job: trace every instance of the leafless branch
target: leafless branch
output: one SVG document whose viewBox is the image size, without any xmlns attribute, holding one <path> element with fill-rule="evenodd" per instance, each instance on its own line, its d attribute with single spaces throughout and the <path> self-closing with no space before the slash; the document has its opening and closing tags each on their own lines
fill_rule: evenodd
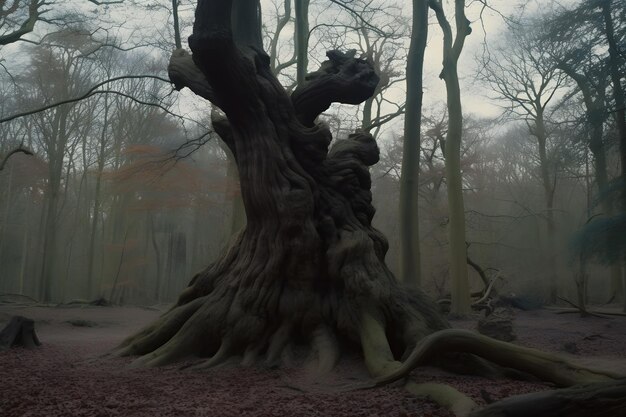
<svg viewBox="0 0 626 417">
<path fill-rule="evenodd" d="M 0 170 L 1 172 L 4 168 L 9 158 L 15 154 L 19 153 L 23 153 L 26 155 L 30 155 L 30 156 L 34 155 L 33 152 L 21 146 L 17 148 L 10 151 L 3 159 L 0 163 Z"/>
<path fill-rule="evenodd" d="M 97 94 L 106 92 L 111 93 L 115 93 L 121 95 L 125 94 L 109 90 L 97 91 L 98 88 L 109 83 L 123 79 L 140 79 L 147 78 L 156 79 L 165 82 L 170 83 L 170 80 L 162 77 L 151 75 L 129 75 L 127 76 L 122 76 L 111 78 L 96 84 L 84 94 L 77 97 L 59 101 L 39 108 L 19 113 L 0 119 L 0 124 L 22 117 L 42 112 L 61 105 L 77 102 L 85 99 Z M 154 105 L 154 103 L 142 103 L 145 104 L 149 104 Z"/>
</svg>

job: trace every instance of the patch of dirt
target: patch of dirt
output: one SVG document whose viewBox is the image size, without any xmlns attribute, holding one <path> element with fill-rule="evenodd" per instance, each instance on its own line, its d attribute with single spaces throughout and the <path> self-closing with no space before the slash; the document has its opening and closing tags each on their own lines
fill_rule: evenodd
<svg viewBox="0 0 626 417">
<path fill-rule="evenodd" d="M 151 369 L 132 369 L 127 366 L 132 359 L 102 357 L 124 338 L 156 318 L 161 313 L 152 309 L 117 307 L 41 307 L 0 305 L 0 327 L 13 315 L 21 315 L 34 319 L 36 331 L 43 345 L 33 351 L 17 348 L 0 353 L 0 417 L 31 417 L 188 416 L 192 417 L 219 416 L 451 416 L 449 412 L 429 401 L 411 396 L 398 384 L 370 390 L 346 390 L 346 386 L 361 381 L 367 377 L 357 358 L 345 358 L 334 373 L 320 378 L 301 368 L 281 370 L 234 367 L 225 367 L 199 372 L 179 369 L 180 365 Z M 626 373 L 626 316 L 607 319 L 593 317 L 582 319 L 575 315 L 557 315 L 550 311 L 538 310 L 529 312 L 516 312 L 514 323 L 518 344 L 566 354 L 569 350 L 579 362 L 591 363 Z M 417 382 L 435 381 L 449 384 L 469 395 L 481 404 L 511 395 L 547 389 L 544 384 L 504 380 L 491 380 L 479 377 L 451 375 L 433 368 L 421 368 L 412 374 Z M 477 318 L 452 321 L 455 327 L 475 329 Z"/>
</svg>

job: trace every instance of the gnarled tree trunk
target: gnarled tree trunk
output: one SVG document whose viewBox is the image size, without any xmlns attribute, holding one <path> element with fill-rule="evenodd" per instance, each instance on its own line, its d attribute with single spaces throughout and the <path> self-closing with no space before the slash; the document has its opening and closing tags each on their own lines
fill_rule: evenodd
<svg viewBox="0 0 626 417">
<path fill-rule="evenodd" d="M 318 372 L 332 370 L 342 350 L 360 348 L 366 367 L 377 380 L 364 386 L 370 387 L 405 378 L 414 367 L 435 361 L 446 364 L 445 353 L 464 352 L 465 367 L 486 371 L 494 369 L 471 356 L 476 354 L 507 368 L 520 368 L 541 378 L 566 386 L 582 382 L 611 380 L 617 376 L 578 367 L 556 356 L 500 342 L 467 331 L 451 330 L 433 302 L 419 290 L 404 291 L 384 263 L 387 240 L 372 227 L 371 180 L 368 168 L 378 161 L 378 147 L 370 134 L 358 132 L 329 146 L 332 138 L 327 127 L 314 121 L 333 102 L 359 104 L 372 94 L 379 79 L 368 62 L 333 50 L 317 72 L 308 75 L 289 98 L 272 73 L 267 55 L 258 48 L 258 0 L 199 0 L 194 31 L 189 41 L 194 57 L 179 49 L 173 54 L 168 71 L 177 88 L 188 87 L 223 110 L 226 117 L 213 116 L 213 127 L 232 151 L 238 167 L 247 224 L 215 263 L 195 276 L 174 307 L 154 323 L 122 343 L 117 355 L 142 355 L 132 363 L 137 366 L 159 366 L 190 355 L 206 358 L 194 368 L 212 367 L 234 358 L 245 365 L 257 363 L 280 364 L 284 352 L 295 344 L 309 347 Z M 475 405 L 472 400 L 448 386 L 408 383 L 406 388 L 419 395 L 429 395 L 439 402 L 449 404 L 458 415 L 467 415 Z M 231 14 L 236 14 L 236 27 L 248 33 L 232 33 Z"/>
<path fill-rule="evenodd" d="M 334 102 L 358 104 L 370 97 L 379 79 L 367 61 L 335 51 L 329 52 L 327 61 L 288 97 L 271 72 L 267 55 L 254 46 L 253 35 L 232 34 L 231 17 L 243 31 L 255 26 L 255 13 L 245 8 L 256 6 L 253 2 L 201 1 L 198 5 L 193 35 L 189 38 L 193 57 L 182 51 L 175 52 L 170 67 L 170 77 L 178 88 L 188 87 L 220 108 L 226 117 L 213 116 L 214 128 L 234 154 L 239 171 L 242 195 L 247 215 L 247 224 L 220 259 L 195 277 L 174 306 L 157 324 L 125 342 L 123 354 L 143 354 L 137 364 L 158 365 L 190 354 L 211 356 L 208 365 L 230 356 L 243 356 L 243 362 L 253 362 L 262 357 L 269 362 L 276 361 L 285 347 L 296 341 L 305 341 L 317 352 L 321 363 L 331 366 L 337 357 L 339 341 L 349 340 L 359 345 L 364 334 L 364 317 L 384 329 L 392 351 L 401 354 L 431 332 L 448 327 L 435 306 L 422 292 L 407 293 L 401 288 L 383 261 L 388 246 L 385 237 L 370 226 L 374 211 L 371 200 L 369 167 L 378 161 L 378 148 L 370 134 L 356 133 L 329 146 L 332 138 L 328 128 L 314 120 Z"/>
</svg>

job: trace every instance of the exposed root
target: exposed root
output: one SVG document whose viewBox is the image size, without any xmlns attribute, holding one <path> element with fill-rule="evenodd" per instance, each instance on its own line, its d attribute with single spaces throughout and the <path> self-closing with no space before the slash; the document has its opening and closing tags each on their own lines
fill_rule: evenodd
<svg viewBox="0 0 626 417">
<path fill-rule="evenodd" d="M 594 316 L 602 318 L 610 318 L 606 316 L 615 316 L 626 317 L 626 312 L 622 312 L 610 310 L 600 309 L 594 309 L 592 310 L 586 310 L 587 313 Z M 554 311 L 555 314 L 563 314 L 580 313 L 580 308 L 564 308 L 554 307 L 547 309 Z"/>
<path fill-rule="evenodd" d="M 395 360 L 386 337 L 383 323 L 372 312 L 364 311 L 362 315 L 360 333 L 365 363 L 372 376 L 378 376 L 377 384 L 381 375 L 398 374 L 403 368 L 403 364 Z M 429 383 L 419 384 L 409 381 L 405 385 L 406 389 L 413 394 L 422 397 L 427 397 L 454 412 L 457 417 L 466 417 L 477 405 L 467 396 L 447 385 Z"/>
<path fill-rule="evenodd" d="M 323 374 L 331 371 L 335 366 L 339 359 L 339 350 L 338 343 L 334 334 L 328 326 L 322 325 L 317 327 L 312 336 L 312 346 L 317 358 L 316 371 Z"/>
<path fill-rule="evenodd" d="M 133 368 L 150 367 L 154 367 L 166 365 L 184 356 L 188 349 L 175 337 L 159 348 L 136 359 L 129 365 Z"/>
<path fill-rule="evenodd" d="M 155 350 L 163 345 L 173 338 L 176 334 L 190 318 L 203 304 L 206 300 L 207 296 L 196 299 L 182 306 L 176 307 L 163 314 L 160 318 L 153 323 L 136 334 L 124 340 L 112 354 L 118 356 L 144 355 Z"/>
<path fill-rule="evenodd" d="M 371 375 L 376 376 L 391 374 L 395 374 L 397 370 L 402 367 L 402 363 L 395 360 L 387 339 L 385 332 L 385 328 L 379 315 L 369 311 L 363 311 L 361 318 L 360 328 L 359 332 L 366 366 Z"/>
<path fill-rule="evenodd" d="M 410 381 L 406 383 L 405 388 L 412 394 L 418 397 L 426 397 L 450 410 L 458 417 L 464 417 L 469 415 L 473 410 L 477 409 L 477 404 L 469 397 L 449 385 L 432 383 L 423 383 L 419 384 Z"/>
<path fill-rule="evenodd" d="M 248 346 L 245 351 L 243 357 L 241 361 L 241 365 L 246 367 L 250 367 L 256 364 L 259 357 L 263 348 L 263 344 L 259 343 L 260 344 L 252 345 Z"/>
<path fill-rule="evenodd" d="M 267 353 L 266 365 L 270 367 L 277 366 L 279 365 L 281 356 L 285 347 L 289 342 L 292 330 L 292 323 L 288 322 L 282 325 L 271 338 Z"/>
<path fill-rule="evenodd" d="M 212 357 L 207 360 L 196 365 L 189 367 L 193 370 L 198 370 L 209 369 L 222 364 L 231 359 L 232 349 L 231 337 L 225 337 L 222 342 L 218 350 Z"/>
<path fill-rule="evenodd" d="M 470 331 L 457 329 L 449 329 L 436 332 L 425 338 L 418 344 L 404 363 L 394 371 L 376 379 L 376 385 L 380 386 L 406 377 L 412 369 L 427 363 L 435 358 L 441 358 L 442 354 L 453 352 L 462 352 L 474 354 L 504 367 L 516 369 L 530 374 L 544 381 L 552 382 L 559 386 L 571 386 L 576 384 L 614 380 L 620 378 L 618 374 L 607 371 L 589 369 L 570 362 L 561 356 L 496 340 Z"/>
<path fill-rule="evenodd" d="M 582 385 L 568 388 L 514 396 L 501 400 L 471 414 L 471 417 L 523 417 L 530 416 L 553 417 L 586 417 L 590 416 L 619 417 L 626 415 L 626 379 L 623 380 Z"/>
</svg>

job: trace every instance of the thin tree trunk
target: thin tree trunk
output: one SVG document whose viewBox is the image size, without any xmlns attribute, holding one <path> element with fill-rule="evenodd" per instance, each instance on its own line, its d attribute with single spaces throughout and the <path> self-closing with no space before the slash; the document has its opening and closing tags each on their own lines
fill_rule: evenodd
<svg viewBox="0 0 626 417">
<path fill-rule="evenodd" d="M 609 64 L 616 110 L 615 111 L 615 119 L 618 131 L 621 167 L 621 175 L 623 183 L 622 196 L 622 211 L 626 213 L 626 113 L 624 93 L 621 81 L 622 77 L 619 65 L 620 57 L 620 52 L 615 37 L 613 19 L 611 13 L 611 0 L 605 0 L 602 4 L 602 9 L 605 26 L 605 31 L 609 47 Z M 624 312 L 626 312 L 626 268 L 624 268 L 625 275 L 622 280 L 622 288 L 623 294 L 622 299 Z"/>
<path fill-rule="evenodd" d="M 68 239 L 69 243 L 68 244 L 69 247 L 68 252 L 67 259 L 61 292 L 61 301 L 65 302 L 69 278 L 71 275 L 70 269 L 71 271 L 73 249 L 75 241 L 76 231 L 80 227 L 81 219 L 79 215 L 81 207 L 81 202 L 83 198 L 83 191 L 86 175 L 86 170 L 83 169 L 78 189 L 76 213 L 77 213 L 76 219 L 73 225 L 71 235 Z M 86 163 L 82 165 L 86 168 Z"/>
<path fill-rule="evenodd" d="M 124 260 L 126 251 L 126 246 L 128 235 L 130 228 L 128 228 L 125 233 L 123 242 L 122 251 L 119 260 L 116 272 L 109 297 L 109 302 L 113 303 L 114 296 L 116 288 L 118 283 Z"/>
<path fill-rule="evenodd" d="M 32 203 L 32 199 L 28 199 L 25 210 L 24 215 L 25 223 L 22 243 L 21 260 L 20 270 L 19 285 L 19 294 L 24 294 L 24 284 L 27 261 L 29 251 L 28 249 L 29 241 L 30 223 L 29 219 L 30 211 L 30 207 Z"/>
<path fill-rule="evenodd" d="M 605 215 L 610 217 L 614 215 L 614 209 L 608 191 L 608 175 L 607 170 L 606 157 L 603 140 L 603 125 L 602 120 L 598 120 L 592 127 L 592 135 L 589 146 L 594 158 L 594 168 L 596 181 L 602 209 Z M 610 292 L 609 299 L 616 300 L 621 300 L 623 295 L 621 266 L 617 261 L 610 266 Z"/>
<path fill-rule="evenodd" d="M 426 0 L 413 0 L 413 26 L 407 62 L 406 81 L 407 86 L 402 165 L 400 184 L 400 204 L 399 208 L 400 224 L 400 280 L 408 285 L 417 287 L 421 285 L 421 271 L 419 235 L 419 215 L 418 200 L 420 160 L 420 142 L 423 88 L 423 68 L 424 56 L 428 34 L 428 5 Z"/>
<path fill-rule="evenodd" d="M 445 168 L 448 192 L 449 222 L 449 244 L 451 292 L 451 313 L 464 315 L 470 312 L 471 304 L 467 268 L 467 253 L 466 249 L 464 208 L 460 156 L 460 149 L 462 140 L 463 120 L 458 72 L 458 61 L 466 38 L 471 32 L 470 23 L 465 14 L 465 0 L 454 0 L 455 10 L 456 35 L 453 39 L 451 26 L 445 15 L 441 1 L 430 1 L 429 5 L 435 12 L 439 24 L 444 34 L 443 45 L 443 67 L 440 77 L 445 81 L 447 97 L 448 121 L 448 128 L 444 153 L 445 159 Z"/>
<path fill-rule="evenodd" d="M 620 52 L 615 37 L 613 19 L 611 13 L 611 0 L 605 0 L 602 4 L 602 9 L 605 26 L 605 31 L 609 48 L 609 64 L 613 90 L 613 95 L 615 102 L 615 119 L 618 132 L 620 148 L 621 174 L 623 178 L 626 178 L 626 114 L 624 92 L 622 85 L 622 76 L 619 65 L 620 57 Z M 626 210 L 626 192 L 622 193 L 623 210 Z"/>
<path fill-rule="evenodd" d="M 295 43 L 297 63 L 297 74 L 296 78 L 298 86 L 304 85 L 305 77 L 307 72 L 308 62 L 308 43 L 309 31 L 308 12 L 310 0 L 295 0 L 295 17 L 296 21 L 295 26 Z"/>
<path fill-rule="evenodd" d="M 458 77 L 455 65 L 453 73 L 448 75 L 450 80 L 447 84 L 448 94 L 449 127 L 446 139 L 445 166 L 448 194 L 449 224 L 449 239 L 451 294 L 451 312 L 458 314 L 467 314 L 471 309 L 471 305 L 467 266 L 467 253 L 465 231 L 465 214 L 462 187 L 460 152 L 462 137 L 462 126 L 463 122 Z"/>
<path fill-rule="evenodd" d="M 534 134 L 537 136 L 540 165 L 540 170 L 546 208 L 546 217 L 547 249 L 546 258 L 548 266 L 549 303 L 554 304 L 557 300 L 557 296 L 558 280 L 556 268 L 556 228 L 554 216 L 554 201 L 555 185 L 550 177 L 547 153 L 547 134 L 542 111 L 538 109 L 535 125 Z"/>
<path fill-rule="evenodd" d="M 154 297 L 157 302 L 161 302 L 161 267 L 162 263 L 160 250 L 156 238 L 154 219 L 152 215 L 150 215 L 150 219 L 151 239 L 152 245 L 155 252 L 156 260 L 156 267 L 155 288 Z"/>
<path fill-rule="evenodd" d="M 363 104 L 362 117 L 361 127 L 366 128 L 370 126 L 372 121 L 372 115 L 373 97 L 368 98 Z M 409 59 L 408 58 L 407 63 L 411 60 Z M 410 56 L 410 51 L 409 53 L 409 58 Z M 407 82 L 408 84 L 408 79 Z M 407 94 L 408 96 L 408 91 Z"/>
<path fill-rule="evenodd" d="M 175 45 L 176 49 L 182 49 L 182 44 L 180 31 L 178 11 L 178 0 L 172 0 L 172 9 L 173 21 L 174 31 Z"/>
<path fill-rule="evenodd" d="M 96 179 L 92 218 L 88 257 L 88 268 L 87 272 L 88 288 L 88 297 L 91 298 L 94 294 L 94 278 L 93 274 L 95 259 L 95 248 L 96 236 L 98 232 L 98 224 L 101 199 L 101 184 L 105 161 L 106 139 L 108 123 L 108 114 L 109 110 L 108 101 L 108 96 L 105 95 L 104 103 L 105 104 L 103 126 L 100 138 L 100 146 L 98 158 L 98 165 L 96 175 Z M 172 0 L 175 2 L 178 0 Z"/>
<path fill-rule="evenodd" d="M 9 213 L 11 208 L 12 198 L 12 187 L 14 166 L 12 163 L 9 170 L 8 181 L 8 187 L 7 194 L 5 202 L 5 210 L 1 226 L 3 227 L 0 230 L 0 264 L 2 261 L 2 257 L 4 246 L 4 242 L 8 236 L 7 231 L 8 227 Z"/>
<path fill-rule="evenodd" d="M 39 299 L 43 301 L 51 301 L 52 297 L 52 288 L 57 266 L 57 232 L 59 195 L 61 186 L 61 177 L 63 170 L 63 156 L 65 152 L 66 139 L 66 133 L 68 111 L 62 106 L 57 109 L 55 116 L 54 124 L 48 151 L 49 161 L 49 181 L 46 211 L 46 215 L 44 245 L 43 260 L 40 289 L 40 295 Z"/>
</svg>

